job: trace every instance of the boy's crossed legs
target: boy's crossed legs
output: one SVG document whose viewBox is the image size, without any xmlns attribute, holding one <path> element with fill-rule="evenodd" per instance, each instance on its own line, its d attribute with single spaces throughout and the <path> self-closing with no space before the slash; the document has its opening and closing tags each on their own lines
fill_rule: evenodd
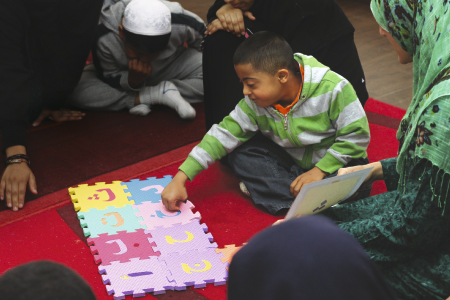
<svg viewBox="0 0 450 300">
<path fill-rule="evenodd" d="M 236 175 L 246 186 L 254 203 L 265 207 L 269 213 L 274 214 L 278 213 L 281 209 L 288 209 L 296 198 L 290 193 L 290 185 L 296 178 L 305 172 L 283 148 L 264 136 L 260 132 L 252 138 L 237 148 L 228 155 L 228 163 L 230 167 Z M 367 164 L 369 163 L 368 159 L 356 159 L 349 162 L 345 167 Z M 372 187 L 358 193 L 358 200 L 369 196 Z M 326 178 L 336 176 L 337 172 L 327 176 Z"/>
</svg>

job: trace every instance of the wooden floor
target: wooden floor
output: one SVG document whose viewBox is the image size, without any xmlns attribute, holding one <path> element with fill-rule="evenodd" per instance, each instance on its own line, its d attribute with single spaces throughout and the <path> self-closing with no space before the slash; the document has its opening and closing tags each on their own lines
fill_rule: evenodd
<svg viewBox="0 0 450 300">
<path fill-rule="evenodd" d="M 395 106 L 406 109 L 408 106 L 412 97 L 412 64 L 403 65 L 398 62 L 398 58 L 387 38 L 383 37 L 379 35 L 378 26 L 372 15 L 369 5 L 371 0 L 337 0 L 352 23 L 355 28 L 355 40 L 363 67 L 365 73 L 367 86 L 370 97 Z M 178 0 L 183 7 L 197 14 L 205 20 L 207 11 L 215 0 Z"/>
<path fill-rule="evenodd" d="M 372 15 L 369 5 L 371 0 L 337 0 L 352 23 L 355 28 L 355 42 L 358 50 L 365 74 L 369 96 L 380 101 L 405 109 L 408 107 L 412 97 L 412 64 L 403 65 L 398 62 L 398 57 L 392 46 L 386 38 L 379 35 L 379 27 Z"/>
</svg>

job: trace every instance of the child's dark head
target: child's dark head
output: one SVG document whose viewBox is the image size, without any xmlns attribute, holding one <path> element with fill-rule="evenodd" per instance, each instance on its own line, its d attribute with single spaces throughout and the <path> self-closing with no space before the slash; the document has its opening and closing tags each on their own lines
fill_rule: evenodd
<svg viewBox="0 0 450 300">
<path fill-rule="evenodd" d="M 119 27 L 119 35 L 124 41 L 126 54 L 131 59 L 139 59 L 148 62 L 157 58 L 160 53 L 166 48 L 170 38 L 171 32 L 171 14 L 169 8 L 160 1 L 148 0 L 134 0 L 129 3 L 125 9 L 122 23 Z"/>
<path fill-rule="evenodd" d="M 55 299 L 76 300 L 95 300 L 96 298 L 90 287 L 76 272 L 61 264 L 48 261 L 37 261 L 24 264 L 14 268 L 4 273 L 0 278 L 0 288 L 1 294 L 0 298 L 5 299 L 26 300 L 30 299 L 51 300 Z"/>
<path fill-rule="evenodd" d="M 233 61 L 237 74 L 244 86 L 244 94 L 254 101 L 258 106 L 265 107 L 284 100 L 289 101 L 286 97 L 286 88 L 294 87 L 291 83 L 298 73 L 298 66 L 293 57 L 293 51 L 289 44 L 280 36 L 272 32 L 265 31 L 253 34 L 243 42 L 237 49 L 234 55 Z"/>
<path fill-rule="evenodd" d="M 267 31 L 259 32 L 252 35 L 243 42 L 241 44 L 237 49 L 233 59 L 234 65 L 238 65 L 251 64 L 254 70 L 267 73 L 273 76 L 279 69 L 287 69 L 293 72 L 296 72 L 295 62 L 293 58 L 293 52 L 290 46 L 282 37 L 275 33 Z"/>
</svg>

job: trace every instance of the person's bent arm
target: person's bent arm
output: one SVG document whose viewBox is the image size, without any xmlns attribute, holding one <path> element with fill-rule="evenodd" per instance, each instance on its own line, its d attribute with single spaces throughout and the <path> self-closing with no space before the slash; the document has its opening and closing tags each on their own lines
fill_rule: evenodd
<svg viewBox="0 0 450 300">
<path fill-rule="evenodd" d="M 383 180 L 384 179 L 382 163 L 378 162 L 367 164 L 344 168 L 339 169 L 338 172 L 337 176 L 338 176 L 350 173 L 364 169 L 369 168 L 373 168 L 369 173 L 364 181 L 363 186 L 362 184 L 361 188 L 368 186 L 374 182 L 379 180 Z"/>
<path fill-rule="evenodd" d="M 221 22 L 225 30 L 226 30 L 235 34 L 245 34 L 244 13 L 241 9 L 235 8 L 230 4 L 226 4 L 216 12 L 217 17 Z"/>
<path fill-rule="evenodd" d="M 184 31 L 185 36 L 184 37 L 189 48 L 193 48 L 201 52 L 201 46 L 204 36 L 206 29 L 206 25 L 200 17 L 193 13 L 189 11 L 185 10 L 184 15 L 180 16 L 179 25 L 185 25 L 185 33 Z"/>
<path fill-rule="evenodd" d="M 210 35 L 217 31 L 222 29 L 232 33 L 240 37 L 240 36 L 245 34 L 245 28 L 244 17 L 248 17 L 251 21 L 256 19 L 250 11 L 243 11 L 239 8 L 235 8 L 230 4 L 224 4 L 216 13 L 217 18 L 220 22 L 220 26 L 214 23 L 215 20 L 210 20 L 207 29 L 205 33 Z"/>
<path fill-rule="evenodd" d="M 393 158 L 384 159 L 380 161 L 382 167 L 383 179 L 385 183 L 388 192 L 389 191 L 397 190 L 400 177 L 400 174 L 398 173 L 396 168 L 397 164 L 397 157 L 393 157 Z"/>
<path fill-rule="evenodd" d="M 103 79 L 105 81 L 112 87 L 122 89 L 129 91 L 139 91 L 145 87 L 145 80 L 150 74 L 152 69 L 150 63 L 144 65 L 142 62 L 139 66 L 138 59 L 130 59 L 128 62 L 128 70 L 122 70 L 112 52 L 110 46 L 106 37 L 103 37 L 97 42 L 96 57 L 98 57 L 99 63 L 101 67 Z M 115 41 L 113 43 L 117 43 L 117 47 L 120 47 L 119 42 Z"/>
<path fill-rule="evenodd" d="M 2 136 L 2 151 L 8 157 L 18 154 L 26 155 L 26 130 L 29 118 L 30 97 L 34 96 L 32 71 L 27 68 L 24 62 L 28 62 L 28 56 L 23 50 L 23 43 L 30 21 L 28 15 L 23 13 L 27 10 L 23 1 L 1 1 L 0 10 L 4 15 L 0 20 L 0 54 L 0 128 Z M 32 193 L 37 193 L 36 185 L 33 174 L 25 161 L 7 165 L 0 179 L 0 200 L 6 200 L 6 205 L 16 211 L 23 206 L 26 187 L 29 182 Z"/>
</svg>

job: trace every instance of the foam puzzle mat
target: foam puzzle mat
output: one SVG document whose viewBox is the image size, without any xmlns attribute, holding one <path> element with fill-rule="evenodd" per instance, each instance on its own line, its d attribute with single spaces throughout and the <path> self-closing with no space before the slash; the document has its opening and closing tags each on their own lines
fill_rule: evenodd
<svg viewBox="0 0 450 300">
<path fill-rule="evenodd" d="M 69 190 L 77 214 L 94 258 L 95 263 L 100 264 L 98 268 L 109 295 L 114 294 L 114 299 L 124 299 L 127 294 L 138 298 L 148 293 L 161 294 L 168 290 L 184 290 L 187 286 L 204 287 L 208 284 L 221 285 L 226 283 L 228 276 L 228 267 L 232 256 L 240 247 L 229 245 L 219 249 L 206 225 L 200 222 L 201 216 L 199 212 L 193 212 L 194 205 L 189 201 L 180 205 L 180 210 L 175 212 L 168 211 L 161 202 L 161 192 L 171 180 L 173 176 L 165 176 L 161 178 L 152 177 L 145 180 L 134 179 L 129 182 L 115 181 L 109 184 L 103 182 L 92 185 L 82 184 Z"/>
</svg>

